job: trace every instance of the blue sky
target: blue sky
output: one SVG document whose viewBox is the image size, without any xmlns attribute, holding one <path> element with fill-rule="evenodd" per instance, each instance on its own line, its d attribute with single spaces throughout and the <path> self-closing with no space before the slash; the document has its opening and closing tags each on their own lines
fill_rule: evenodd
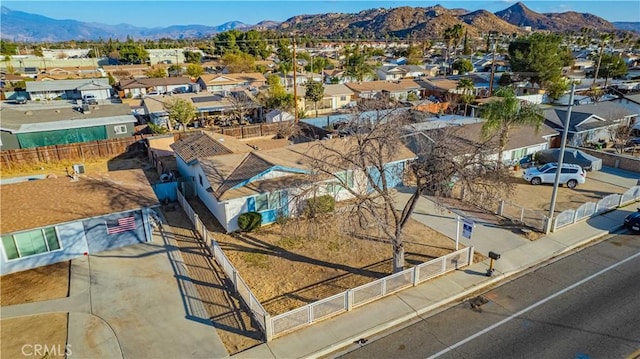
<svg viewBox="0 0 640 359">
<path fill-rule="evenodd" d="M 9 1 L 2 0 L 2 5 L 11 9 L 33 13 L 57 19 L 70 19 L 88 22 L 98 22 L 113 25 L 123 23 L 144 27 L 161 27 L 173 25 L 199 24 L 213 26 L 235 20 L 250 24 L 265 20 L 283 21 L 295 15 L 335 12 L 352 13 L 371 8 L 389 8 L 401 6 L 423 7 L 440 4 L 447 8 L 463 8 L 471 11 L 481 9 L 495 12 L 511 6 L 516 1 L 510 0 L 478 1 L 383 1 L 379 0 L 359 1 L 327 0 L 309 1 L 279 1 L 257 0 L 252 1 L 230 0 L 171 1 L 167 0 L 113 1 L 37 1 L 31 0 Z M 538 0 L 534 1 L 523 1 L 527 7 L 537 12 L 561 12 L 568 11 L 587 12 L 611 21 L 633 21 L 640 22 L 640 1 L 636 0 L 610 1 L 558 0 Z"/>
</svg>

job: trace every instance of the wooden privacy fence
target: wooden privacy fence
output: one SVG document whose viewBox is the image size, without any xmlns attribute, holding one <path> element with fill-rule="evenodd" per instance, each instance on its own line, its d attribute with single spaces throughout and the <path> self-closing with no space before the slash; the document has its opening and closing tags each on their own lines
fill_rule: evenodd
<svg viewBox="0 0 640 359">
<path fill-rule="evenodd" d="M 26 149 L 19 149 L 0 151 L 0 162 L 3 167 L 8 168 L 12 166 L 36 163 L 51 163 L 72 160 L 80 160 L 100 158 L 113 157 L 126 153 L 130 148 L 130 146 L 138 141 L 141 137 L 128 137 L 113 139 L 60 145 L 48 146 Z"/>
<path fill-rule="evenodd" d="M 213 131 L 238 138 L 248 138 L 266 136 L 271 136 L 277 134 L 278 130 L 283 124 L 274 123 L 272 124 L 260 124 L 248 125 L 229 127 L 221 127 L 213 128 Z"/>
</svg>

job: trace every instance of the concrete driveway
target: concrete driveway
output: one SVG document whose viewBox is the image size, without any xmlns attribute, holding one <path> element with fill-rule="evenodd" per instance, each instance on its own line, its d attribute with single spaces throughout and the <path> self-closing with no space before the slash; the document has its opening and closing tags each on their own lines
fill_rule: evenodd
<svg viewBox="0 0 640 359">
<path fill-rule="evenodd" d="M 596 202 L 607 195 L 615 193 L 621 194 L 631 187 L 637 184 L 640 174 L 607 167 L 603 167 L 602 171 L 587 172 L 586 182 L 573 189 L 562 186 L 558 190 L 555 210 L 557 214 L 563 210 L 576 208 L 586 202 Z M 527 208 L 533 210 L 544 212 L 549 210 L 553 186 L 550 184 L 544 184 L 535 186 L 525 181 L 522 177 L 522 171 L 515 177 L 516 188 L 514 194 L 507 201 Z"/>
<path fill-rule="evenodd" d="M 124 358 L 217 358 L 229 356 L 216 331 L 189 277 L 178 249 L 171 243 L 156 232 L 153 243 L 135 245 L 105 252 L 89 257 L 91 306 L 94 315 L 98 316 L 110 326 L 115 334 Z M 74 324 L 70 319 L 70 332 L 69 343 L 73 345 L 72 328 Z M 78 357 L 85 357 L 82 353 L 78 352 Z"/>
</svg>

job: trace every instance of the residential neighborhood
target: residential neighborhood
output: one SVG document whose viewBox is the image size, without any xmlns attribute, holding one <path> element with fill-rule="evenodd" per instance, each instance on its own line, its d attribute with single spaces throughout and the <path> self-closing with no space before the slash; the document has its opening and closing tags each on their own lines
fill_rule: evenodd
<svg viewBox="0 0 640 359">
<path fill-rule="evenodd" d="M 481 2 L 474 11 L 432 4 L 371 8 L 351 3 L 353 13 L 330 11 L 253 24 L 168 26 L 193 20 L 163 17 L 165 24 L 142 31 L 145 15 L 125 31 L 87 19 L 63 21 L 3 6 L 0 51 L 0 233 L 1 357 L 436 358 L 458 349 L 459 356 L 484 357 L 638 357 L 637 277 L 640 245 L 640 18 L 623 22 L 601 14 L 538 10 L 530 2 L 497 7 Z M 242 14 L 256 3 L 229 4 Z M 492 343 L 492 333 L 501 333 L 505 343 Z"/>
</svg>

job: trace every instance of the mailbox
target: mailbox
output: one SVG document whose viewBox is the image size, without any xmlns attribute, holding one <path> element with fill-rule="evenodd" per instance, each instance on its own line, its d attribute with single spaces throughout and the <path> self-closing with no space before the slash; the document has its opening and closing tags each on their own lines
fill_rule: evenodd
<svg viewBox="0 0 640 359">
<path fill-rule="evenodd" d="M 500 259 L 501 255 L 492 251 L 491 250 L 488 254 L 489 258 L 494 259 L 492 260 L 496 260 Z"/>
</svg>

